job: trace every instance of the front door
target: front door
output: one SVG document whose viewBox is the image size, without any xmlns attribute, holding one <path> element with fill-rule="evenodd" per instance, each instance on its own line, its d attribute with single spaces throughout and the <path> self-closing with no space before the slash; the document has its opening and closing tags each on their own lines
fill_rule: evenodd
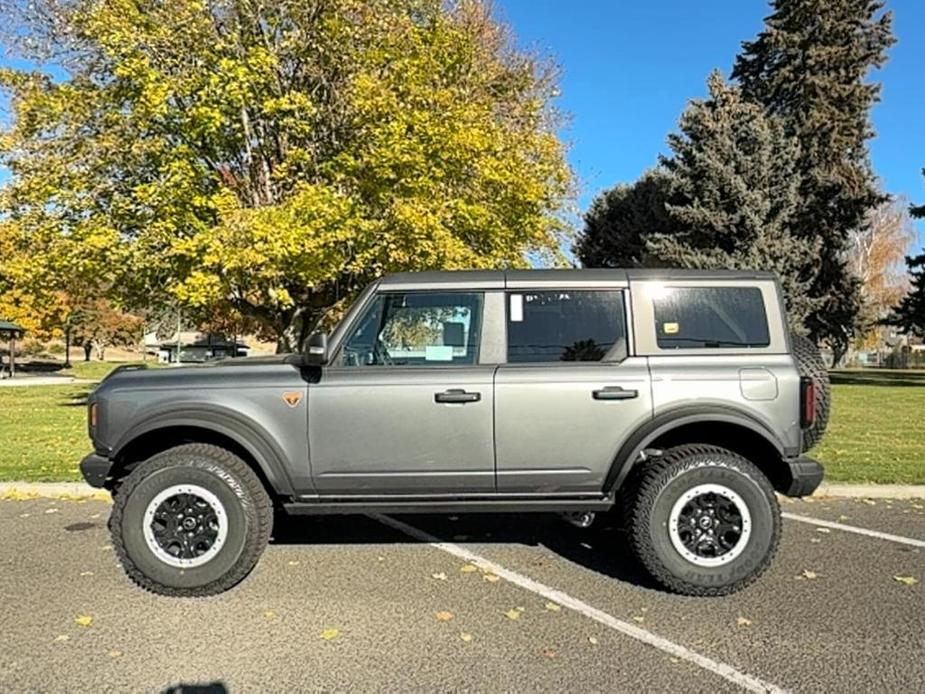
<svg viewBox="0 0 925 694">
<path fill-rule="evenodd" d="M 645 358 L 628 356 L 625 310 L 622 290 L 579 289 L 569 290 L 511 292 L 508 296 L 507 329 L 507 364 L 498 368 L 495 382 L 497 485 L 499 493 L 598 494 L 619 448 L 633 430 L 652 416 L 649 370 Z"/>
<path fill-rule="evenodd" d="M 461 493 L 494 491 L 493 408 L 493 365 L 478 365 L 483 299 L 480 292 L 383 292 L 374 297 L 344 339 L 342 348 L 309 391 L 309 444 L 312 475 L 318 493 L 332 495 Z"/>
</svg>

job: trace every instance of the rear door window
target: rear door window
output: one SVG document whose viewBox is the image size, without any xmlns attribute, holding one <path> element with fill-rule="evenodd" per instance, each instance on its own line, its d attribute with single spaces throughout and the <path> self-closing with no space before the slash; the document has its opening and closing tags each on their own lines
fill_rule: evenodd
<svg viewBox="0 0 925 694">
<path fill-rule="evenodd" d="M 508 294 L 508 347 L 507 362 L 514 363 L 580 361 L 620 361 L 626 356 L 626 332 L 622 291 L 558 290 L 516 293 Z"/>
<path fill-rule="evenodd" d="M 660 349 L 758 348 L 770 345 L 769 329 L 761 290 L 755 287 L 698 287 L 694 288 L 666 288 L 663 295 L 653 299 L 657 344 Z"/>
</svg>

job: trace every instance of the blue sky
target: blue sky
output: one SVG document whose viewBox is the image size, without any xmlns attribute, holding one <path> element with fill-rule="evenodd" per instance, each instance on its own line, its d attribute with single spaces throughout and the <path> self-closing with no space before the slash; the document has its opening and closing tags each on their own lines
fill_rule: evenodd
<svg viewBox="0 0 925 694">
<path fill-rule="evenodd" d="M 563 135 L 571 145 L 570 159 L 581 186 L 580 207 L 584 210 L 595 193 L 616 183 L 635 179 L 642 171 L 655 164 L 657 153 L 666 151 L 665 137 L 673 129 L 688 99 L 703 96 L 707 74 L 716 67 L 728 76 L 742 40 L 754 38 L 771 9 L 765 0 L 647 0 L 640 2 L 601 0 L 496 0 L 498 16 L 512 26 L 520 45 L 552 56 L 562 69 L 560 108 L 571 116 Z M 898 40 L 884 69 L 872 73 L 871 79 L 883 83 L 881 100 L 872 113 L 877 136 L 870 143 L 874 168 L 887 193 L 906 196 L 916 203 L 925 203 L 925 180 L 919 172 L 925 165 L 925 3 L 921 0 L 887 0 L 887 7 L 894 11 L 894 30 Z M 920 247 L 925 239 L 925 222 L 918 222 Z"/>
</svg>

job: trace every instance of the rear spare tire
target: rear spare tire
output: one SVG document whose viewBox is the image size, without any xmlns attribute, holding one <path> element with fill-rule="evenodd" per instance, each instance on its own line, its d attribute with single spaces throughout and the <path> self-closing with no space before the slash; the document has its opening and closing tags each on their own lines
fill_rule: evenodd
<svg viewBox="0 0 925 694">
<path fill-rule="evenodd" d="M 633 487 L 624 492 L 624 531 L 629 544 L 640 563 L 655 580 L 673 592 L 695 596 L 717 596 L 736 592 L 756 580 L 770 564 L 778 546 L 781 530 L 780 511 L 771 484 L 755 465 L 735 453 L 715 446 L 692 444 L 669 449 L 661 456 L 646 463 L 634 478 Z"/>
<path fill-rule="evenodd" d="M 831 409 L 831 385 L 828 371 L 818 348 L 814 342 L 805 336 L 791 335 L 792 351 L 797 363 L 799 374 L 812 379 L 815 392 L 815 416 L 812 425 L 803 431 L 804 450 L 810 449 L 820 441 L 826 429 Z"/>
<path fill-rule="evenodd" d="M 254 471 L 239 457 L 220 447 L 204 444 L 188 444 L 169 449 L 140 464 L 128 475 L 115 498 L 110 525 L 114 548 L 129 578 L 142 587 L 155 593 L 180 597 L 208 596 L 228 590 L 249 574 L 268 543 L 272 524 L 272 506 L 266 491 Z"/>
</svg>

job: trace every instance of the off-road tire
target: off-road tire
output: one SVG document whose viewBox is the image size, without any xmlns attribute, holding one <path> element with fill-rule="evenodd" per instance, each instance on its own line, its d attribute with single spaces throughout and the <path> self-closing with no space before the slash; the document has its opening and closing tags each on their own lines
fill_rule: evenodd
<svg viewBox="0 0 925 694">
<path fill-rule="evenodd" d="M 815 417 L 812 425 L 803 431 L 804 450 L 808 450 L 820 441 L 826 429 L 831 409 L 831 386 L 829 374 L 823 359 L 816 344 L 806 336 L 792 335 L 791 340 L 792 352 L 797 362 L 799 375 L 811 378 L 813 382 L 815 391 Z"/>
<path fill-rule="evenodd" d="M 175 597 L 202 597 L 224 592 L 242 581 L 252 570 L 268 543 L 272 529 L 273 508 L 266 490 L 253 469 L 237 456 L 222 447 L 206 444 L 185 444 L 167 450 L 138 465 L 126 478 L 116 496 L 109 524 L 115 551 L 130 579 L 141 587 L 155 593 Z M 160 491 L 179 484 L 196 484 L 215 495 L 221 502 L 227 515 L 228 533 L 226 542 L 207 563 L 193 568 L 177 568 L 161 561 L 149 547 L 143 536 L 145 508 Z"/>
<path fill-rule="evenodd" d="M 670 591 L 691 596 L 719 596 L 736 592 L 755 581 L 769 566 L 777 549 L 781 533 L 780 509 L 769 481 L 755 465 L 736 453 L 712 445 L 692 444 L 669 449 L 662 455 L 643 464 L 630 479 L 622 495 L 624 536 L 633 553 L 652 578 Z M 699 566 L 685 559 L 674 547 L 669 537 L 668 524 L 671 508 L 682 495 L 700 484 L 720 484 L 736 492 L 746 504 L 751 517 L 751 532 L 741 553 L 727 564 L 709 567 Z"/>
</svg>

